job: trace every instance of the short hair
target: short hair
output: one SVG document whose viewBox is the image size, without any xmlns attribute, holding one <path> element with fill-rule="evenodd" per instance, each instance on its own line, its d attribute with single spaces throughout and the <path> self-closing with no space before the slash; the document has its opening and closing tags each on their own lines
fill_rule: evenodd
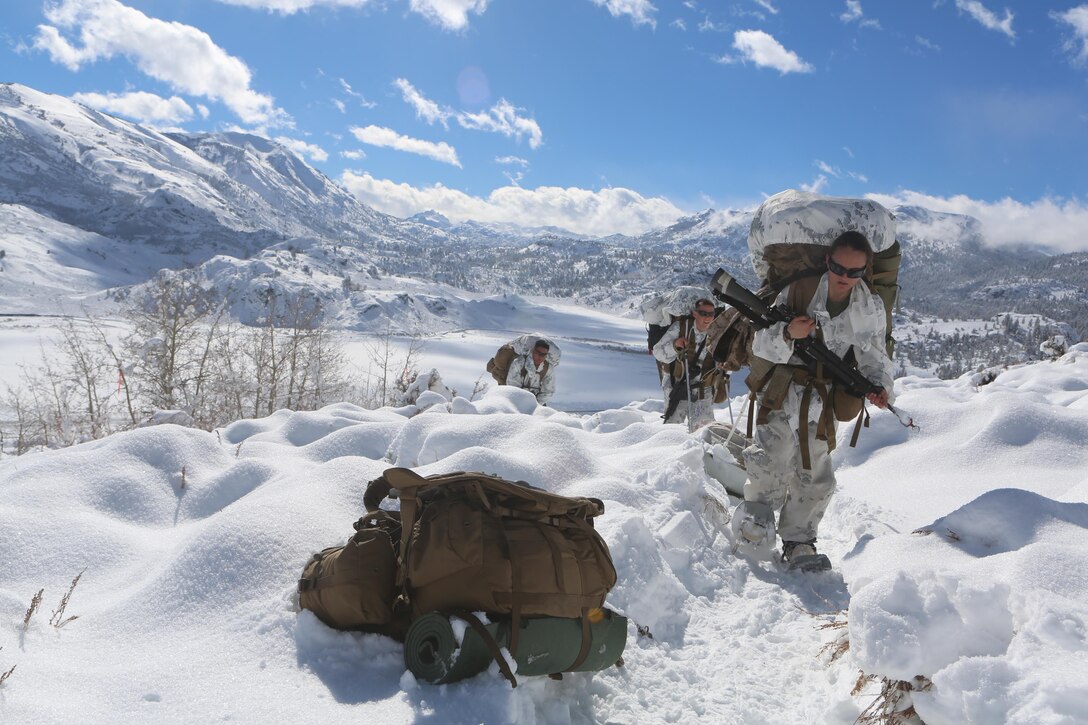
<svg viewBox="0 0 1088 725">
<path fill-rule="evenodd" d="M 548 351 L 550 350 L 550 345 L 546 340 L 541 339 L 535 343 L 534 348 L 535 349 L 543 348 L 543 350 Z"/>
<path fill-rule="evenodd" d="M 842 233 L 831 243 L 828 253 L 829 258 L 833 253 L 839 249 L 846 248 L 866 253 L 867 263 L 871 263 L 874 253 L 873 248 L 869 241 L 864 234 L 855 230 L 851 230 Z"/>
<path fill-rule="evenodd" d="M 712 307 L 716 308 L 715 302 L 707 298 L 702 298 L 695 301 L 692 309 L 698 309 L 700 305 L 708 305 Z"/>
</svg>

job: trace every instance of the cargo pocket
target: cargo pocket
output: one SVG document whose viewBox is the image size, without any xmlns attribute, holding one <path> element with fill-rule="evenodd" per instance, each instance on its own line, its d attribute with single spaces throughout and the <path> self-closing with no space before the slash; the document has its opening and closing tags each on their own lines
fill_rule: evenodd
<svg viewBox="0 0 1088 725">
<path fill-rule="evenodd" d="M 355 562 L 353 568 L 359 573 L 359 580 L 357 596 L 363 619 L 368 624 L 386 624 L 393 620 L 393 608 L 396 571 L 395 557 L 389 536 L 383 531 L 372 529 L 363 529 L 354 535 L 348 548 Z"/>
<path fill-rule="evenodd" d="M 469 569 L 480 568 L 483 563 L 482 530 L 483 516 L 481 511 L 473 509 L 461 501 L 454 501 L 447 504 L 433 504 L 425 510 L 417 525 L 417 532 L 411 544 L 408 559 L 408 579 L 413 587 L 421 587 L 433 582 Z"/>
</svg>

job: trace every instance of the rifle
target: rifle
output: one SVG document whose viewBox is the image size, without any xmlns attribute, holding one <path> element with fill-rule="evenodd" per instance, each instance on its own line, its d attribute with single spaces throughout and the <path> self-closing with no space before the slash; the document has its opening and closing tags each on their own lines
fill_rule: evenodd
<svg viewBox="0 0 1088 725">
<path fill-rule="evenodd" d="M 822 340 L 812 337 L 793 339 L 794 351 L 810 372 L 815 373 L 818 365 L 822 365 L 825 372 L 848 393 L 856 397 L 863 398 L 870 394 L 879 394 L 884 391 L 883 386 L 873 383 L 831 351 Z M 797 315 L 785 305 L 769 305 L 758 296 L 740 284 L 723 269 L 719 268 L 712 278 L 710 287 L 716 298 L 733 306 L 759 330 L 765 329 L 777 323 L 788 324 Z M 910 417 L 905 422 L 899 411 L 888 403 L 887 407 L 906 427 L 916 427 Z"/>
</svg>

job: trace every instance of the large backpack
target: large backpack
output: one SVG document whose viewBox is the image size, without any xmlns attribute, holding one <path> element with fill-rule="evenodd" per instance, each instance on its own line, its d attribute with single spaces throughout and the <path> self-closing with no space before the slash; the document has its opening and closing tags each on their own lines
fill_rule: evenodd
<svg viewBox="0 0 1088 725">
<path fill-rule="evenodd" d="M 901 250 L 895 235 L 894 217 L 885 207 L 871 200 L 829 197 L 789 189 L 769 198 L 760 205 L 753 219 L 748 239 L 754 270 L 763 282 L 756 294 L 770 305 L 786 286 L 793 284 L 790 305 L 800 309 L 806 308 L 816 288 L 815 282 L 826 270 L 825 257 L 831 243 L 844 231 L 855 230 L 865 235 L 875 250 L 872 264 L 864 279 L 870 290 L 881 298 L 886 312 L 886 349 L 889 356 L 893 354 L 892 318 L 897 299 Z M 750 365 L 754 327 L 735 308 L 729 308 L 714 320 L 710 329 L 713 356 L 723 369 L 734 371 Z"/>
<path fill-rule="evenodd" d="M 368 484 L 363 500 L 368 512 L 356 525 L 357 531 L 347 545 L 324 550 L 309 561 L 299 582 L 300 604 L 334 628 L 378 632 L 401 638 L 410 621 L 430 612 L 479 611 L 512 617 L 514 632 L 521 617 L 546 616 L 570 618 L 586 616 L 589 611 L 601 607 L 617 576 L 606 544 L 593 527 L 593 519 L 604 511 L 599 499 L 562 496 L 482 473 L 462 472 L 422 477 L 408 469 L 392 468 Z M 379 504 L 395 491 L 400 501 L 400 515 L 379 509 Z"/>
<path fill-rule="evenodd" d="M 665 293 L 654 293 L 646 296 L 640 304 L 640 311 L 644 320 L 647 324 L 647 349 L 649 354 L 653 354 L 653 348 L 666 333 L 673 323 L 686 320 L 690 323 L 692 319 L 691 312 L 698 300 L 703 299 L 713 301 L 713 297 L 707 288 L 691 286 L 683 286 Z M 668 369 L 667 365 L 657 362 L 659 380 L 663 379 Z"/>
<path fill-rule="evenodd" d="M 501 346 L 496 353 L 486 364 L 486 371 L 490 373 L 499 385 L 506 384 L 510 367 L 516 357 L 529 354 L 538 342 L 544 342 L 548 344 L 549 350 L 540 375 L 542 379 L 551 367 L 558 365 L 561 355 L 559 347 L 551 340 L 538 334 L 524 334 Z"/>
<path fill-rule="evenodd" d="M 486 363 L 486 371 L 491 374 L 498 384 L 506 384 L 507 377 L 511 363 L 516 356 L 515 350 L 511 344 L 508 343 L 501 346 L 492 358 Z"/>
</svg>

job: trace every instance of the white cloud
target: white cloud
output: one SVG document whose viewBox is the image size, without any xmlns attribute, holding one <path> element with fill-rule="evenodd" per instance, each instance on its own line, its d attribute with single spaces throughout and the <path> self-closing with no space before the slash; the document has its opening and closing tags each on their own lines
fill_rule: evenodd
<svg viewBox="0 0 1088 725">
<path fill-rule="evenodd" d="M 488 131 L 501 133 L 506 136 L 514 136 L 519 140 L 524 136 L 529 137 L 529 146 L 533 149 L 539 148 L 543 142 L 541 129 L 535 120 L 520 116 L 517 112 L 524 110 L 515 107 L 504 99 L 500 99 L 491 109 L 480 113 L 456 113 L 456 121 L 465 128 Z"/>
<path fill-rule="evenodd" d="M 847 8 L 845 12 L 840 15 L 840 20 L 845 23 L 857 22 L 860 27 L 870 27 L 880 29 L 881 27 L 878 21 L 864 18 L 864 14 L 860 0 L 845 0 Z"/>
<path fill-rule="evenodd" d="M 364 95 L 353 90 L 352 86 L 345 80 L 343 78 L 339 78 L 339 82 L 342 88 L 347 95 L 357 99 L 358 103 L 365 108 L 371 109 L 377 107 L 377 103 L 369 101 Z"/>
<path fill-rule="evenodd" d="M 1088 66 L 1088 4 L 1072 8 L 1064 12 L 1051 12 L 1050 17 L 1055 20 L 1066 23 L 1072 27 L 1074 37 L 1065 43 L 1065 48 L 1073 54 L 1073 61 L 1076 66 Z"/>
<path fill-rule="evenodd" d="M 168 22 L 150 17 L 115 0 L 64 0 L 57 4 L 46 5 L 45 17 L 53 25 L 40 25 L 33 46 L 48 53 L 53 60 L 76 72 L 84 64 L 120 56 L 128 58 L 143 73 L 167 84 L 177 91 L 222 102 L 244 121 L 251 124 L 290 126 L 290 117 L 276 106 L 271 96 L 255 92 L 250 86 L 252 75 L 246 64 L 216 45 L 206 33 L 194 27 L 177 22 Z M 62 29 L 78 36 L 78 46 L 62 34 Z"/>
<path fill-rule="evenodd" d="M 221 3 L 255 9 L 259 9 L 277 12 L 288 15 L 301 11 L 305 11 L 318 6 L 341 7 L 361 7 L 366 5 L 372 0 L 217 0 Z"/>
<path fill-rule="evenodd" d="M 773 15 L 778 15 L 779 10 L 773 6 L 770 0 L 754 0 L 755 3 Z"/>
<path fill-rule="evenodd" d="M 278 136 L 274 140 L 292 151 L 296 154 L 303 157 L 307 157 L 316 162 L 322 162 L 328 160 L 328 154 L 319 146 L 304 141 L 283 136 Z"/>
<path fill-rule="evenodd" d="M 823 175 L 829 176 L 836 178 L 848 177 L 863 183 L 868 183 L 868 178 L 862 173 L 849 170 L 845 170 L 836 166 L 832 166 L 821 160 L 816 160 L 814 163 Z M 814 181 L 813 185 L 820 184 L 822 189 L 826 184 L 826 180 L 825 176 L 821 176 Z M 844 149 L 852 159 L 854 155 L 848 148 L 844 147 Z"/>
<path fill-rule="evenodd" d="M 814 193 L 821 193 L 827 188 L 828 182 L 827 175 L 821 174 L 815 178 L 811 184 L 800 184 L 800 189 L 807 192 Z"/>
<path fill-rule="evenodd" d="M 342 101 L 338 99 L 331 99 L 332 104 L 339 110 L 339 112 L 343 114 L 346 113 L 346 104 Z"/>
<path fill-rule="evenodd" d="M 487 7 L 489 0 L 410 0 L 410 9 L 424 16 L 432 23 L 439 25 L 448 30 L 459 31 L 467 27 L 469 13 L 483 14 Z"/>
<path fill-rule="evenodd" d="M 514 156 L 505 156 L 501 157 L 496 157 L 494 162 L 505 165 L 520 165 L 523 167 L 527 167 L 530 163 L 525 159 Z"/>
<path fill-rule="evenodd" d="M 921 36 L 915 35 L 915 42 L 920 46 L 928 50 L 939 51 L 941 50 L 940 46 L 932 42 L 926 38 Z"/>
<path fill-rule="evenodd" d="M 462 128 L 500 133 L 509 137 L 513 136 L 519 140 L 523 137 L 528 137 L 530 148 L 537 149 L 543 142 L 542 130 L 535 120 L 519 115 L 524 109 L 517 108 L 502 98 L 488 110 L 474 113 L 456 111 L 449 107 L 444 107 L 427 98 L 406 79 L 399 78 L 394 81 L 394 85 L 401 90 L 403 99 L 415 109 L 417 118 L 421 118 L 432 125 L 437 121 L 448 127 L 448 119 L 453 118 Z"/>
<path fill-rule="evenodd" d="M 613 17 L 630 16 L 632 23 L 636 25 L 647 24 L 656 29 L 656 22 L 653 16 L 657 8 L 647 0 L 592 0 L 596 5 L 606 7 Z"/>
<path fill-rule="evenodd" d="M 361 150 L 346 150 L 340 152 L 340 155 L 345 158 L 352 160 L 362 160 L 366 158 L 365 152 Z"/>
<path fill-rule="evenodd" d="M 210 114 L 210 109 L 206 105 L 202 104 L 197 104 L 197 110 L 203 119 L 209 118 Z"/>
<path fill-rule="evenodd" d="M 542 187 L 532 189 L 510 186 L 495 189 L 485 199 L 437 184 L 423 189 L 366 175 L 344 172 L 340 182 L 362 201 L 384 212 L 404 218 L 429 209 L 438 211 L 456 223 L 469 219 L 492 222 L 507 222 L 530 226 L 554 225 L 588 235 L 603 236 L 615 233 L 637 234 L 672 224 L 685 212 L 663 198 L 648 198 L 628 189 L 608 188 L 597 191 L 576 188 Z"/>
<path fill-rule="evenodd" d="M 445 142 L 431 142 L 402 135 L 392 129 L 371 125 L 364 127 L 353 127 L 349 129 L 359 141 L 375 146 L 391 148 L 405 152 L 417 154 L 459 167 L 461 166 L 456 150 Z"/>
<path fill-rule="evenodd" d="M 960 11 L 968 14 L 987 29 L 1003 33 L 1011 40 L 1015 40 L 1016 34 L 1011 26 L 1015 15 L 1006 7 L 1004 19 L 999 20 L 995 13 L 988 9 L 978 0 L 955 0 L 955 5 Z"/>
<path fill-rule="evenodd" d="M 105 94 L 93 93 L 76 93 L 71 97 L 75 101 L 99 110 L 133 119 L 141 123 L 154 124 L 174 124 L 189 120 L 193 117 L 193 109 L 184 100 L 177 96 L 167 99 L 149 92 L 132 92 L 121 94 L 110 93 Z"/>
<path fill-rule="evenodd" d="M 1024 243 L 1040 244 L 1056 252 L 1088 251 L 1088 204 L 1077 200 L 1046 198 L 1030 203 L 1025 203 L 1008 198 L 993 202 L 978 201 L 962 195 L 944 198 L 913 191 L 905 190 L 893 195 L 868 194 L 867 196 L 887 206 L 916 205 L 935 211 L 971 215 L 981 222 L 986 243 L 995 246 L 1019 245 Z"/>
<path fill-rule="evenodd" d="M 687 26 L 683 19 L 679 18 L 675 18 L 670 24 L 671 27 L 675 27 L 682 31 L 687 31 Z"/>
<path fill-rule="evenodd" d="M 448 128 L 448 119 L 452 114 L 451 110 L 441 108 L 439 104 L 427 98 L 407 80 L 403 78 L 394 79 L 394 85 L 401 91 L 404 101 L 413 107 L 418 118 L 425 120 L 428 124 L 433 125 L 436 121 L 441 123 Z"/>
<path fill-rule="evenodd" d="M 793 52 L 786 49 L 772 36 L 760 30 L 744 30 L 735 32 L 733 47 L 740 53 L 740 57 L 724 56 L 718 62 L 729 63 L 740 61 L 750 61 L 761 67 L 768 67 L 777 70 L 783 75 L 792 72 L 808 73 L 813 71 L 813 67 Z"/>
<path fill-rule="evenodd" d="M 729 28 L 728 25 L 715 23 L 709 16 L 705 16 L 703 21 L 699 24 L 698 28 L 700 32 L 727 32 Z"/>
<path fill-rule="evenodd" d="M 468 24 L 468 16 L 471 11 L 481 15 L 486 9 L 490 0 L 410 0 L 409 9 L 421 15 L 431 22 L 448 30 L 462 31 Z M 375 0 L 217 0 L 227 4 L 271 11 L 287 15 L 320 7 L 337 7 L 358 8 L 372 3 L 381 4 Z"/>
</svg>

